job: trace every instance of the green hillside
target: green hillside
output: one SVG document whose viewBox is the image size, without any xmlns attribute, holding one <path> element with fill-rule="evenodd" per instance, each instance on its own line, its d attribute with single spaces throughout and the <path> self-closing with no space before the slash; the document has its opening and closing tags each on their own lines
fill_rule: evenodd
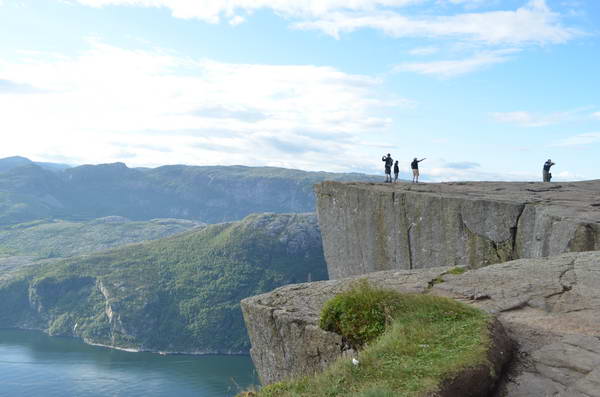
<svg viewBox="0 0 600 397">
<path fill-rule="evenodd" d="M 239 306 L 240 299 L 268 291 L 280 285 L 326 278 L 326 269 L 317 222 L 314 215 L 287 215 L 265 214 L 249 216 L 240 222 L 213 225 L 160 240 L 131 245 L 103 252 L 25 268 L 0 283 L 0 323 L 4 326 L 47 330 L 50 334 L 81 337 L 88 342 L 123 348 L 157 351 L 205 353 L 241 353 L 249 351 L 249 344 Z"/>
<path fill-rule="evenodd" d="M 315 208 L 314 184 L 326 180 L 351 181 L 381 181 L 380 177 L 358 174 L 343 174 L 303 171 L 269 167 L 221 166 L 207 166 L 201 167 L 177 165 L 154 168 L 129 168 L 122 163 L 82 166 L 52 171 L 22 159 L 15 165 L 13 159 L 5 169 L 0 167 L 0 225 L 20 223 L 46 218 L 53 218 L 73 220 L 87 220 L 114 215 L 123 216 L 133 220 L 148 220 L 158 218 L 171 218 L 190 219 L 210 223 L 239 220 L 252 213 L 274 212 L 279 213 L 292 213 L 313 212 Z"/>
<path fill-rule="evenodd" d="M 31 256 L 37 258 L 49 258 L 64 257 L 104 250 L 127 244 L 163 238 L 204 225 L 193 221 L 174 219 L 156 219 L 148 221 L 131 221 L 122 217 L 112 216 L 85 222 L 78 222 L 58 220 L 47 221 L 43 220 L 8 226 L 0 228 L 0 255 L 21 256 Z"/>
</svg>

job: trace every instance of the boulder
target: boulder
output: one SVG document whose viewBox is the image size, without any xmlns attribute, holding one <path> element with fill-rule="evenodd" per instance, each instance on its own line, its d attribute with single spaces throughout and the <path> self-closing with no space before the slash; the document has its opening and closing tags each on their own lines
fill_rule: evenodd
<svg viewBox="0 0 600 397">
<path fill-rule="evenodd" d="M 427 293 L 435 280 L 448 271 L 447 267 L 413 271 L 379 272 L 359 277 L 286 286 L 269 293 L 242 300 L 242 309 L 252 344 L 251 353 L 256 368 L 263 385 L 293 377 L 313 374 L 326 369 L 336 358 L 353 353 L 340 335 L 320 329 L 318 324 L 321 309 L 325 302 L 337 294 L 347 289 L 359 278 L 366 278 L 376 286 L 395 290 L 404 293 Z M 488 395 L 502 372 L 503 367 L 511 356 L 511 342 L 500 323 L 493 322 L 490 334 L 494 340 L 488 353 L 490 364 L 468 369 L 446 382 L 437 396 L 441 397 L 462 396 L 484 397 Z"/>
</svg>

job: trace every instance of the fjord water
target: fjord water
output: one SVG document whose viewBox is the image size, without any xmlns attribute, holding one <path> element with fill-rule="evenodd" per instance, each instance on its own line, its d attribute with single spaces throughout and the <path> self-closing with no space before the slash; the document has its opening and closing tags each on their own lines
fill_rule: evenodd
<svg viewBox="0 0 600 397">
<path fill-rule="evenodd" d="M 239 356 L 198 356 L 176 355 L 164 356 L 148 353 L 131 353 L 87 345 L 76 339 L 51 337 L 39 332 L 0 329 L 0 396 L 42 396 L 46 397 L 97 396 L 150 397 L 154 396 L 193 397 L 224 397 L 233 396 L 243 388 L 258 383 L 250 357 Z"/>
</svg>

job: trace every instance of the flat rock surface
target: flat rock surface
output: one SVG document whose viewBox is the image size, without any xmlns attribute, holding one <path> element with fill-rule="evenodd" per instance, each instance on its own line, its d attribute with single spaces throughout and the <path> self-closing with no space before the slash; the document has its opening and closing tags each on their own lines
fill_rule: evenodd
<svg viewBox="0 0 600 397">
<path fill-rule="evenodd" d="M 552 258 L 518 260 L 464 273 L 463 275 L 445 275 L 443 283 L 436 284 L 432 289 L 432 293 L 459 299 L 496 314 L 511 336 L 519 345 L 519 353 L 513 369 L 498 392 L 498 396 L 519 397 L 549 396 L 590 397 L 600 397 L 600 252 L 566 254 Z"/>
<path fill-rule="evenodd" d="M 414 192 L 460 198 L 506 201 L 522 203 L 537 203 L 553 207 L 564 215 L 580 217 L 589 221 L 600 223 L 600 180 L 591 180 L 593 181 L 544 183 L 540 182 L 460 182 L 438 183 L 421 183 L 417 184 L 407 183 L 388 184 L 382 183 L 343 183 L 345 185 L 383 192 L 403 191 Z"/>
</svg>

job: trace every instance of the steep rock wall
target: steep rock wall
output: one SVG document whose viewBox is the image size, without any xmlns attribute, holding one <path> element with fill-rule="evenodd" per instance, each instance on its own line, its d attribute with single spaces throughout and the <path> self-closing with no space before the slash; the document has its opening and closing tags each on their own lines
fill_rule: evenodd
<svg viewBox="0 0 600 397">
<path fill-rule="evenodd" d="M 600 250 L 600 181 L 563 184 L 521 183 L 456 183 L 421 185 L 324 182 L 316 186 L 317 209 L 330 278 L 334 279 L 377 271 L 463 265 L 473 268 L 520 258 L 546 257 L 567 252 Z"/>
</svg>

